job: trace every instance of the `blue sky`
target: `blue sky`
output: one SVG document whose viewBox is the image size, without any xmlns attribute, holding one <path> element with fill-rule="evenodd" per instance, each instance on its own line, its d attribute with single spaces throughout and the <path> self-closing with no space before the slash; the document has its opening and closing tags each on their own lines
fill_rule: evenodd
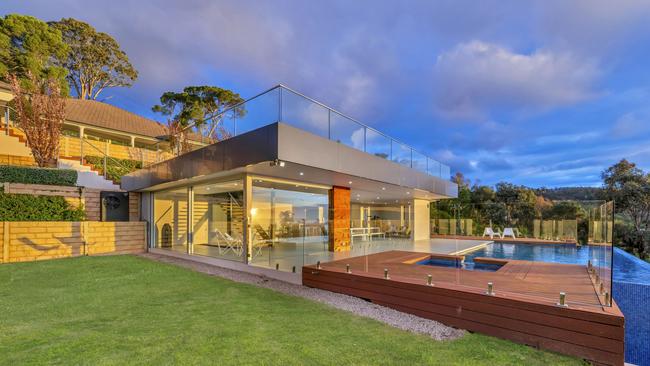
<svg viewBox="0 0 650 366">
<path fill-rule="evenodd" d="M 375 1 L 120 1 L 63 0 L 55 1 L 4 0 L 0 12 L 29 14 L 48 21 L 72 16 L 116 37 L 141 75 L 133 88 L 108 90 L 103 96 L 107 102 L 162 121 L 149 111 L 163 92 L 191 85 L 211 84 L 231 88 L 246 98 L 281 82 L 411 145 L 485 185 L 506 181 L 538 187 L 600 185 L 600 171 L 624 157 L 650 169 L 650 1 L 613 1 L 591 0 L 561 1 Z"/>
</svg>

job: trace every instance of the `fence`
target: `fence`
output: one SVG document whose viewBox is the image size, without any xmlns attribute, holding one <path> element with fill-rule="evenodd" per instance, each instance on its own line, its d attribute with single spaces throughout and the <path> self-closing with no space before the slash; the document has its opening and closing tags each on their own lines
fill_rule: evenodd
<svg viewBox="0 0 650 366">
<path fill-rule="evenodd" d="M 130 254 L 144 252 L 145 248 L 146 228 L 146 222 L 87 222 L 3 222 L 0 226 L 0 236 L 2 240 L 0 244 L 1 263 L 23 262 L 59 258 L 87 255 L 116 254 Z"/>
</svg>

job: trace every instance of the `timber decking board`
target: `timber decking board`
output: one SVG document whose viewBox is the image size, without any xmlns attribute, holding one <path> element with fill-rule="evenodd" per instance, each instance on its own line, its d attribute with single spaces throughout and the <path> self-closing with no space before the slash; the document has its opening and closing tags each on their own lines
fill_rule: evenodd
<svg viewBox="0 0 650 366">
<path fill-rule="evenodd" d="M 525 261 L 509 261 L 497 272 L 466 271 L 453 268 L 417 265 L 412 261 L 427 254 L 401 251 L 392 251 L 323 263 L 320 270 L 313 266 L 303 266 L 303 284 L 367 299 L 379 304 L 458 327 L 588 359 L 596 362 L 619 365 L 623 363 L 624 343 L 624 320 L 618 306 L 602 307 L 585 267 L 576 265 L 566 265 Z M 563 288 L 574 302 L 566 309 L 555 305 L 559 288 Z M 494 282 L 496 295 L 490 296 L 484 294 L 486 282 Z M 434 286 L 426 286 L 426 274 L 432 274 Z M 389 269 L 390 280 L 383 279 L 384 267 Z M 352 273 L 345 273 L 347 263 L 351 268 Z"/>
</svg>

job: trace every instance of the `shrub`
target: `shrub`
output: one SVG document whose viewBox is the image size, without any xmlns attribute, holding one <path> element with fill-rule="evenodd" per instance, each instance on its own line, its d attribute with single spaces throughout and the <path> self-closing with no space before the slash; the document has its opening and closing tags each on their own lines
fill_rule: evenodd
<svg viewBox="0 0 650 366">
<path fill-rule="evenodd" d="M 0 165 L 0 182 L 9 183 L 43 184 L 48 185 L 75 186 L 77 182 L 77 170 L 61 169 L 43 168 Z"/>
<path fill-rule="evenodd" d="M 142 168 L 142 162 L 134 160 L 110 158 L 107 161 L 107 178 L 116 183 L 121 183 L 121 177 L 134 171 Z M 85 157 L 86 162 L 90 164 L 103 175 L 104 161 L 104 157 L 89 156 Z"/>
<path fill-rule="evenodd" d="M 63 197 L 57 196 L 38 196 L 18 194 L 12 194 L 0 193 L 0 221 L 83 221 L 85 218 L 85 213 L 82 206 L 78 207 L 71 206 Z"/>
</svg>

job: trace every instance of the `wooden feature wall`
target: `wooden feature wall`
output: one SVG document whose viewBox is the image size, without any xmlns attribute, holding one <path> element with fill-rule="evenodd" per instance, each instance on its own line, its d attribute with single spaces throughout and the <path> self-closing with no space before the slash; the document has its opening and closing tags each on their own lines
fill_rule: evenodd
<svg viewBox="0 0 650 366">
<path fill-rule="evenodd" d="M 329 192 L 329 242 L 328 247 L 329 251 L 343 251 L 350 250 L 350 189 L 346 187 L 342 187 L 334 186 Z"/>
</svg>

